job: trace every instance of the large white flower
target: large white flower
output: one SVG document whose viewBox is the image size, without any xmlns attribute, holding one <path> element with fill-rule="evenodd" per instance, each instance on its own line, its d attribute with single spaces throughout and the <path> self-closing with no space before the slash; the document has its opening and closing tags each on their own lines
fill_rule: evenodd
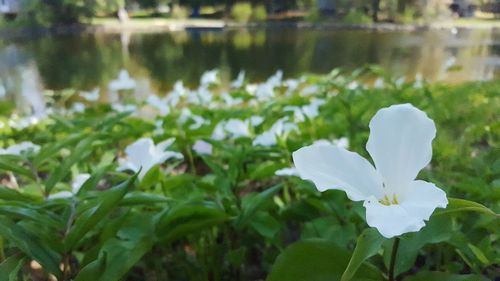
<svg viewBox="0 0 500 281">
<path fill-rule="evenodd" d="M 370 123 L 370 136 L 366 147 L 375 164 L 376 169 L 365 159 L 359 155 L 334 145 L 322 144 L 314 144 L 300 149 L 293 153 L 293 157 L 295 165 L 303 179 L 311 180 L 320 192 L 329 189 L 336 189 L 345 191 L 350 200 L 357 201 L 363 201 L 366 209 L 366 218 L 368 225 L 376 228 L 384 237 L 389 238 L 409 232 L 419 231 L 437 207 L 445 208 L 448 203 L 445 192 L 431 183 L 415 179 L 420 170 L 430 163 L 432 155 L 432 142 L 436 133 L 434 122 L 423 112 L 409 104 L 391 106 L 379 110 L 372 119 Z"/>
<path fill-rule="evenodd" d="M 131 171 L 136 172 L 143 168 L 139 174 L 139 178 L 142 179 L 153 166 L 160 164 L 171 158 L 178 159 L 183 159 L 183 155 L 180 153 L 172 151 L 167 151 L 165 150 L 175 142 L 175 138 L 168 139 L 155 145 L 151 138 L 141 138 L 127 147 L 125 151 L 128 159 L 119 159 L 120 166 L 117 171 L 133 170 Z"/>
</svg>

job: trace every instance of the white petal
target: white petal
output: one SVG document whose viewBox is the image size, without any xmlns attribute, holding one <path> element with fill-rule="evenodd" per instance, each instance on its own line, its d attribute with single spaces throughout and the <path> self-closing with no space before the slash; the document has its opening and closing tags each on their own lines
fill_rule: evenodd
<svg viewBox="0 0 500 281">
<path fill-rule="evenodd" d="M 129 160 L 137 166 L 142 166 L 147 163 L 151 162 L 152 157 L 154 156 L 155 150 L 154 141 L 150 138 L 141 138 L 127 147 L 125 151 Z"/>
<path fill-rule="evenodd" d="M 73 197 L 75 195 L 72 192 L 68 191 L 63 191 L 59 192 L 52 194 L 48 196 L 48 199 L 61 199 Z"/>
<path fill-rule="evenodd" d="M 72 192 L 73 194 L 77 194 L 83 185 L 91 176 L 90 174 L 84 173 L 85 174 L 80 174 L 73 180 L 72 185 Z"/>
<path fill-rule="evenodd" d="M 433 121 L 422 111 L 409 104 L 403 104 L 399 105 L 395 105 L 379 110 L 372 119 L 370 123 L 370 135 L 366 147 L 373 159 L 377 170 L 382 176 L 386 184 L 391 188 L 398 188 L 415 179 L 419 171 L 423 168 L 430 162 L 432 155 L 432 142 L 436 133 L 436 129 Z"/>
<path fill-rule="evenodd" d="M 415 232 L 420 230 L 425 224 L 421 219 L 413 216 L 401 205 L 382 205 L 374 196 L 364 202 L 364 206 L 366 209 L 366 221 L 369 226 L 377 228 L 381 235 L 387 238 L 391 238 L 409 232 Z"/>
<path fill-rule="evenodd" d="M 159 154 L 160 153 L 164 151 L 174 143 L 176 139 L 177 138 L 173 137 L 171 138 L 170 138 L 157 144 L 156 146 L 156 150 Z"/>
<path fill-rule="evenodd" d="M 299 173 L 295 167 L 291 167 L 293 168 L 286 168 L 280 169 L 276 171 L 275 170 L 275 175 L 278 176 L 299 176 Z"/>
<path fill-rule="evenodd" d="M 409 213 L 414 217 L 423 220 L 428 220 L 436 208 L 446 208 L 448 201 L 445 192 L 431 183 L 424 181 L 419 180 L 411 182 L 398 199 L 400 201 L 400 205 Z"/>
<path fill-rule="evenodd" d="M 350 199 L 354 201 L 360 201 L 372 196 L 379 198 L 382 194 L 382 180 L 380 176 L 368 161 L 356 153 L 351 152 L 333 145 L 322 144 L 314 145 L 304 147 L 294 152 L 293 157 L 294 163 L 302 179 L 312 180 L 320 192 L 329 189 L 337 189 L 345 191 Z"/>
</svg>

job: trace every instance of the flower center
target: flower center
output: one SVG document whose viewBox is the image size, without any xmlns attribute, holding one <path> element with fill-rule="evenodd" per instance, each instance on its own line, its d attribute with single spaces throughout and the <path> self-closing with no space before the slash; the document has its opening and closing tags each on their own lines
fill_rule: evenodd
<svg viewBox="0 0 500 281">
<path fill-rule="evenodd" d="M 382 204 L 387 206 L 391 205 L 395 205 L 399 204 L 396 194 L 393 194 L 392 199 L 392 200 L 386 195 L 384 195 L 384 198 L 378 201 Z"/>
</svg>

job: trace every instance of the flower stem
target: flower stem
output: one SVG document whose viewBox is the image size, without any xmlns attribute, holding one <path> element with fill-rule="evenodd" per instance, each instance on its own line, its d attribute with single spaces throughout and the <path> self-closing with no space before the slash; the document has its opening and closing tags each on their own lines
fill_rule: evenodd
<svg viewBox="0 0 500 281">
<path fill-rule="evenodd" d="M 396 261 L 396 259 L 400 241 L 399 237 L 396 237 L 394 241 L 393 247 L 392 250 L 390 263 L 389 270 L 389 281 L 394 281 L 394 272 Z"/>
</svg>

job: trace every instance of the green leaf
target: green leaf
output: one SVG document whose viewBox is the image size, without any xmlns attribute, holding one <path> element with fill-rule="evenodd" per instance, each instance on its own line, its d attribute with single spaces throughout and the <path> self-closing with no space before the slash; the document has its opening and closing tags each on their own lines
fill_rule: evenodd
<svg viewBox="0 0 500 281">
<path fill-rule="evenodd" d="M 17 162 L 7 160 L 6 158 L 2 157 L 0 159 L 0 170 L 13 172 L 16 175 L 21 175 L 31 179 L 35 179 L 35 176 L 33 172 L 29 169 L 25 168 L 21 166 Z"/>
<path fill-rule="evenodd" d="M 396 276 L 411 269 L 414 265 L 417 257 L 419 253 L 426 244 L 435 244 L 447 241 L 451 239 L 453 231 L 452 230 L 452 220 L 445 216 L 439 216 L 437 217 L 431 217 L 430 221 L 428 221 L 425 227 L 418 232 L 405 234 L 401 238 L 399 249 L 397 255 L 395 273 Z M 390 260 L 393 243 L 393 240 L 386 240 L 387 243 L 384 244 L 384 261 L 386 266 L 388 268 Z"/>
<path fill-rule="evenodd" d="M 122 199 L 132 186 L 138 176 L 136 174 L 128 180 L 115 187 L 101 193 L 104 193 L 99 200 L 99 205 L 88 210 L 83 214 L 75 219 L 75 223 L 68 235 L 65 242 L 65 246 L 67 250 L 71 250 L 82 237 L 106 216 L 113 209 L 119 204 Z"/>
<path fill-rule="evenodd" d="M 167 203 L 172 200 L 171 199 L 163 196 L 146 192 L 129 192 L 123 199 L 120 205 L 128 206 L 131 205 L 142 205 L 163 204 Z"/>
<path fill-rule="evenodd" d="M 91 147 L 94 141 L 94 139 L 98 137 L 96 134 L 95 136 L 87 138 L 78 143 L 78 144 L 69 157 L 66 158 L 54 171 L 48 178 L 45 182 L 45 190 L 46 194 L 50 194 L 50 192 L 55 185 L 60 181 L 70 172 L 70 168 L 76 163 L 81 161 L 90 155 L 92 151 Z"/>
<path fill-rule="evenodd" d="M 32 203 L 42 201 L 42 198 L 23 193 L 15 189 L 0 186 L 0 200 L 11 201 L 25 202 Z"/>
<path fill-rule="evenodd" d="M 437 211 L 434 215 L 435 216 L 452 213 L 458 212 L 469 211 L 478 212 L 499 217 L 500 215 L 495 213 L 495 212 L 483 205 L 479 203 L 463 199 L 453 198 L 448 198 L 448 205 L 446 209 Z"/>
<path fill-rule="evenodd" d="M 19 271 L 23 265 L 26 261 L 26 257 L 24 255 L 18 254 L 19 255 L 15 255 L 11 256 L 5 260 L 0 264 L 0 281 L 16 281 L 18 280 L 17 275 Z"/>
<path fill-rule="evenodd" d="M 24 253 L 40 263 L 45 270 L 52 273 L 60 279 L 61 273 L 59 266 L 61 258 L 59 254 L 45 245 L 35 234 L 30 232 L 26 229 L 7 218 L 3 217 L 0 217 L 0 235 L 10 242 L 16 245 L 16 247 Z"/>
<path fill-rule="evenodd" d="M 476 257 L 480 262 L 486 265 L 489 265 L 490 263 L 490 262 L 483 252 L 477 247 L 469 243 L 468 242 L 468 246 Z"/>
<path fill-rule="evenodd" d="M 236 223 L 238 227 L 241 227 L 249 222 L 257 211 L 264 205 L 271 200 L 274 194 L 280 190 L 283 186 L 283 184 L 278 184 L 259 193 L 251 193 L 242 199 L 242 211 Z"/>
<path fill-rule="evenodd" d="M 65 224 L 61 221 L 57 221 L 55 214 L 42 210 L 37 210 L 32 207 L 28 206 L 24 207 L 9 205 L 0 205 L 0 215 L 5 215 L 10 218 L 15 218 L 26 219 L 31 220 L 35 222 L 42 223 L 53 228 L 58 229 L 62 228 Z"/>
<path fill-rule="evenodd" d="M 106 254 L 105 252 L 101 255 L 100 255 L 98 259 L 93 262 L 90 263 L 83 268 L 81 270 L 75 278 L 74 280 L 77 281 L 99 280 L 104 280 L 100 278 L 102 277 L 102 275 L 106 268 Z"/>
<path fill-rule="evenodd" d="M 329 241 L 325 240 L 316 239 L 297 242 L 288 247 L 285 251 L 278 256 L 266 281 L 327 281 L 340 280 L 345 268 L 347 267 L 350 257 L 349 252 Z M 367 264 L 362 264 L 357 271 L 355 276 L 351 280 L 361 281 L 376 280 L 384 280 L 380 272 Z"/>
<path fill-rule="evenodd" d="M 162 241 L 167 243 L 189 234 L 194 233 L 208 227 L 214 226 L 227 220 L 227 216 L 223 211 L 209 207 L 197 205 L 182 205 L 176 207 L 161 215 L 158 220 L 156 232 L 157 237 Z"/>
<path fill-rule="evenodd" d="M 357 270 L 363 263 L 367 259 L 376 254 L 381 247 L 383 242 L 386 240 L 382 237 L 376 229 L 372 228 L 366 228 L 363 232 L 357 239 L 356 247 L 347 267 L 341 279 L 343 281 L 351 280 Z"/>
<path fill-rule="evenodd" d="M 439 272 L 423 271 L 416 274 L 418 275 L 406 277 L 403 281 L 488 281 L 489 279 L 483 276 L 470 274 L 464 275 L 455 274 L 451 273 L 443 272 Z"/>
<path fill-rule="evenodd" d="M 99 280 L 121 280 L 124 275 L 147 253 L 150 251 L 155 241 L 151 238 L 154 234 L 154 221 L 151 215 L 146 213 L 147 214 L 137 214 L 128 218 L 126 223 L 118 233 L 116 238 L 106 241 L 101 250 L 101 252 L 106 254 L 106 267 Z"/>
</svg>

